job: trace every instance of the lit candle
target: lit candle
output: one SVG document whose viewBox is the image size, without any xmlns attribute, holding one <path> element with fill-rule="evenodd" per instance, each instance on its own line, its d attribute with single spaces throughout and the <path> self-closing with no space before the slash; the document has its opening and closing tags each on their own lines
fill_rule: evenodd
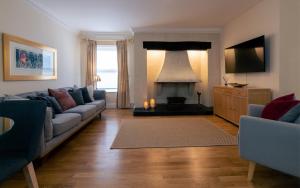
<svg viewBox="0 0 300 188">
<path fill-rule="evenodd" d="M 149 107 L 149 105 L 148 101 L 144 101 L 144 108 L 146 111 Z"/>
<path fill-rule="evenodd" d="M 156 99 L 152 98 L 150 100 L 150 106 L 151 108 L 155 108 L 156 105 L 155 100 Z"/>
</svg>

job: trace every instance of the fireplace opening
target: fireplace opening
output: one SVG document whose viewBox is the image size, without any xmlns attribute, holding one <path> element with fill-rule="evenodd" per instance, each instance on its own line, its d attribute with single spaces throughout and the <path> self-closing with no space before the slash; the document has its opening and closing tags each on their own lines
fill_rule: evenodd
<svg viewBox="0 0 300 188">
<path fill-rule="evenodd" d="M 167 104 L 185 104 L 185 102 L 186 98 L 184 97 L 167 97 Z"/>
<path fill-rule="evenodd" d="M 176 111 L 183 110 L 184 108 L 184 106 L 186 98 L 184 97 L 167 97 L 167 109 L 172 111 Z"/>
</svg>

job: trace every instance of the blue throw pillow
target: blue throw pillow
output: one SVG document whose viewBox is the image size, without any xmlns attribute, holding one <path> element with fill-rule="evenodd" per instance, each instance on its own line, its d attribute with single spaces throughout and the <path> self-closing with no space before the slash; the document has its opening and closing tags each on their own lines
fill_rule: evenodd
<svg viewBox="0 0 300 188">
<path fill-rule="evenodd" d="M 58 102 L 55 98 L 56 97 L 48 96 L 46 97 L 51 101 L 53 109 L 55 113 L 55 114 L 59 114 L 63 113 L 63 109 L 62 108 Z"/>
<path fill-rule="evenodd" d="M 299 124 L 300 124 L 300 114 L 295 121 L 292 123 Z"/>
<path fill-rule="evenodd" d="M 290 122 L 295 122 L 295 120 L 299 117 L 300 113 L 300 104 L 297 104 L 297 105 L 293 107 L 281 117 L 280 116 L 279 121 Z"/>
<path fill-rule="evenodd" d="M 74 100 L 77 105 L 84 105 L 85 103 L 84 104 L 84 99 L 82 94 L 82 90 L 80 89 L 73 89 L 75 90 L 70 90 L 68 91 L 71 96 Z"/>
<path fill-rule="evenodd" d="M 92 99 L 91 99 L 87 89 L 87 87 L 82 87 L 84 88 L 80 88 L 82 92 L 83 100 L 84 98 L 84 103 L 88 103 L 92 102 Z"/>
<path fill-rule="evenodd" d="M 55 112 L 53 108 L 53 106 L 51 102 L 47 97 L 39 96 L 28 96 L 27 98 L 31 100 L 36 100 L 45 101 L 48 108 L 49 106 L 52 110 L 52 118 L 55 118 Z"/>
<path fill-rule="evenodd" d="M 47 98 L 51 103 L 52 104 L 52 108 L 55 113 L 55 114 L 59 114 L 63 113 L 63 109 L 62 108 L 58 102 L 55 98 L 55 97 L 47 95 L 48 94 L 43 93 L 39 93 L 38 96 Z"/>
</svg>

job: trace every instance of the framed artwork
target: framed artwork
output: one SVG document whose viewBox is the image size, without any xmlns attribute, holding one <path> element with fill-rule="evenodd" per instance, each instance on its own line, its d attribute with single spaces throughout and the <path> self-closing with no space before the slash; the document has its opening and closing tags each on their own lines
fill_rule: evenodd
<svg viewBox="0 0 300 188">
<path fill-rule="evenodd" d="M 15 36 L 3 33 L 3 50 L 4 80 L 53 80 L 57 79 L 57 50 L 53 48 L 31 41 Z"/>
</svg>

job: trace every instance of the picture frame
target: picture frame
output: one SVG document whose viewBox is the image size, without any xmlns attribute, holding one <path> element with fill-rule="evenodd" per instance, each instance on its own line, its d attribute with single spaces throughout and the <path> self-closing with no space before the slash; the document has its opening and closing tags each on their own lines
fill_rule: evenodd
<svg viewBox="0 0 300 188">
<path fill-rule="evenodd" d="M 3 33 L 2 40 L 3 38 L 3 75 L 5 81 L 15 81 L 38 80 L 57 80 L 57 50 L 42 44 L 35 42 L 19 37 Z"/>
</svg>

